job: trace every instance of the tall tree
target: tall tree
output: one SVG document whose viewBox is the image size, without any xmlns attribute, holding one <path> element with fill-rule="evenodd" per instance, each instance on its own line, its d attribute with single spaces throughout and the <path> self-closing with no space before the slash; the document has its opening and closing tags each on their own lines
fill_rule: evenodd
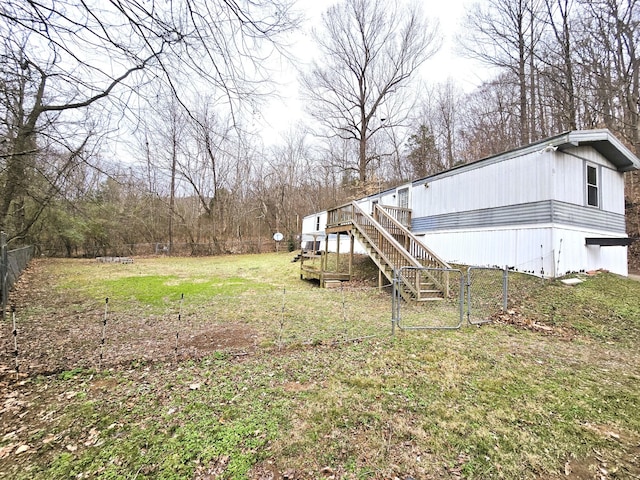
<svg viewBox="0 0 640 480">
<path fill-rule="evenodd" d="M 537 0 L 489 0 L 488 2 L 475 4 L 466 19 L 466 37 L 462 40 L 469 55 L 489 65 L 511 73 L 518 87 L 519 144 L 527 144 L 531 139 L 530 92 L 535 92 L 534 69 L 534 54 L 539 36 L 537 32 L 539 19 L 539 8 Z"/>
<path fill-rule="evenodd" d="M 182 0 L 165 3 L 124 0 L 115 2 L 62 0 L 35 2 L 28 0 L 13 0 L 0 4 L 0 68 L 5 79 L 2 95 L 3 140 L 7 143 L 2 161 L 0 212 L 0 229 L 9 229 L 10 216 L 15 217 L 26 191 L 24 181 L 37 166 L 42 138 L 58 141 L 74 136 L 72 125 L 98 105 L 103 109 L 114 105 L 120 116 L 134 111 L 140 99 L 132 98 L 145 84 L 163 81 L 184 104 L 187 86 L 194 83 L 181 81 L 186 78 L 194 79 L 222 93 L 230 104 L 258 93 L 257 82 L 267 81 L 267 75 L 260 66 L 265 57 L 281 47 L 275 39 L 293 26 L 287 0 L 243 0 L 232 2 L 221 0 Z M 11 227 L 10 237 L 22 234 L 30 222 L 26 219 L 20 232 Z M 86 140 L 87 136 L 77 139 L 71 151 L 75 153 Z"/>
<path fill-rule="evenodd" d="M 548 17 L 547 21 L 552 33 L 548 46 L 540 57 L 540 61 L 547 65 L 548 78 L 551 83 L 557 85 L 555 100 L 560 106 L 563 130 L 575 130 L 577 126 L 577 107 L 575 77 L 575 56 L 572 51 L 573 42 L 572 25 L 571 11 L 573 6 L 573 0 L 544 0 Z"/>
<path fill-rule="evenodd" d="M 442 170 L 443 167 L 441 155 L 436 145 L 434 134 L 427 125 L 421 123 L 416 132 L 410 135 L 407 145 L 408 150 L 407 159 L 412 168 L 412 173 L 414 177 L 419 178 L 428 176 Z"/>
<path fill-rule="evenodd" d="M 395 0 L 345 0 L 329 9 L 323 16 L 322 29 L 314 33 L 323 57 L 315 63 L 311 72 L 303 76 L 303 82 L 308 96 L 310 112 L 326 129 L 326 136 L 335 136 L 357 143 L 357 158 L 345 167 L 356 173 L 361 187 L 365 188 L 370 176 L 369 165 L 378 158 L 377 153 L 370 151 L 369 140 L 379 131 L 399 125 L 406 117 L 409 104 L 404 98 L 408 93 L 407 88 L 418 68 L 438 50 L 437 25 L 430 24 L 416 8 L 407 10 L 401 9 Z"/>
</svg>

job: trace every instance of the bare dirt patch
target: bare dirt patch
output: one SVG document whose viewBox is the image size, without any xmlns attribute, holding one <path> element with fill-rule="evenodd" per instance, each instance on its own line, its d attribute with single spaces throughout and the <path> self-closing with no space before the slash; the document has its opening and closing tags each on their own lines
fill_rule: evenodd
<svg viewBox="0 0 640 480">
<path fill-rule="evenodd" d="M 18 337 L 19 347 L 18 363 L 20 374 L 50 374 L 78 368 L 104 368 L 129 364 L 134 361 L 146 362 L 197 359 L 217 351 L 233 354 L 245 354 L 253 352 L 260 339 L 260 334 L 246 325 L 236 324 L 190 326 L 186 329 L 167 321 L 120 317 L 108 323 L 105 341 L 101 346 L 101 323 L 94 312 L 92 321 L 86 321 L 79 318 L 59 319 L 48 322 L 41 322 L 20 328 Z M 15 360 L 12 334 L 5 325 L 0 334 L 0 378 L 15 375 Z"/>
<path fill-rule="evenodd" d="M 615 456 L 593 448 L 593 454 L 585 458 L 572 458 L 565 463 L 564 478 L 575 480 L 582 480 L 593 479 L 604 480 L 616 478 L 640 478 L 640 439 L 629 433 L 610 425 L 603 425 L 585 424 L 584 428 L 594 433 L 607 442 L 614 443 L 617 452 Z"/>
<path fill-rule="evenodd" d="M 233 323 L 231 324 L 219 325 L 206 331 L 199 333 L 190 335 L 185 341 L 185 349 L 194 349 L 198 352 L 210 352 L 222 349 L 245 350 L 253 350 L 256 346 L 259 339 L 259 335 L 254 329 L 242 324 Z"/>
</svg>

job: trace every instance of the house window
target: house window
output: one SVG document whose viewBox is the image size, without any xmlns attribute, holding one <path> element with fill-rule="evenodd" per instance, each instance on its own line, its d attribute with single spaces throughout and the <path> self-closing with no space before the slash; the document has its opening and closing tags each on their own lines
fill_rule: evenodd
<svg viewBox="0 0 640 480">
<path fill-rule="evenodd" d="M 408 188 L 398 189 L 398 207 L 403 208 L 408 208 L 409 204 L 409 190 Z"/>
<path fill-rule="evenodd" d="M 588 206 L 599 207 L 599 193 L 598 174 L 598 170 L 596 166 L 590 165 L 586 165 L 586 188 L 587 204 Z"/>
<path fill-rule="evenodd" d="M 319 231 L 320 229 L 320 216 L 317 216 L 316 219 L 316 231 Z"/>
</svg>

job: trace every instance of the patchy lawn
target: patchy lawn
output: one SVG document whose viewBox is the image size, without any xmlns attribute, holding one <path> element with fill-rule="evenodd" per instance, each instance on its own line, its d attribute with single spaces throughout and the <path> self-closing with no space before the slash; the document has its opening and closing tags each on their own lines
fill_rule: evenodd
<svg viewBox="0 0 640 480">
<path fill-rule="evenodd" d="M 38 260 L 31 265 L 12 298 L 17 307 L 20 374 L 16 376 L 12 327 L 7 319 L 1 327 L 0 478 L 249 478 L 253 479 L 364 478 L 441 478 L 623 479 L 640 477 L 640 283 L 603 273 L 573 287 L 512 274 L 509 309 L 491 324 L 452 331 L 405 331 L 390 335 L 390 295 L 361 285 L 330 292 L 298 280 L 298 264 L 290 263 L 291 255 L 268 255 L 188 259 L 137 259 L 133 265 L 109 265 L 77 260 Z M 105 343 L 100 346 L 106 318 Z"/>
</svg>

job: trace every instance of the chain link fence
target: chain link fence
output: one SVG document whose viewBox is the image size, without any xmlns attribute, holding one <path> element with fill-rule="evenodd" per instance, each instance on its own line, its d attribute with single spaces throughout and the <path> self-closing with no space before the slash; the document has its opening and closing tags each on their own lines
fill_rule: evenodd
<svg viewBox="0 0 640 480">
<path fill-rule="evenodd" d="M 402 330 L 437 329 L 458 329 L 462 325 L 464 316 L 464 284 L 465 278 L 462 271 L 457 269 L 422 268 L 412 267 L 404 267 L 396 272 L 393 284 L 392 303 L 392 329 L 398 328 Z M 404 298 L 405 294 L 402 289 L 402 277 L 417 278 L 424 278 L 419 282 L 428 282 L 431 276 L 437 276 L 446 279 L 446 284 L 441 292 L 423 296 L 420 300 L 414 300 L 410 298 Z"/>
<path fill-rule="evenodd" d="M 6 235 L 3 231 L 0 236 L 0 318 L 5 319 L 9 293 L 13 286 L 28 263 L 33 256 L 34 252 L 34 246 L 28 246 L 10 250 L 9 251 L 6 239 Z"/>
<path fill-rule="evenodd" d="M 474 267 L 467 267 L 466 272 L 460 269 L 445 269 L 406 267 L 397 271 L 393 283 L 392 306 L 392 328 L 394 332 L 396 327 L 401 330 L 437 330 L 458 329 L 463 325 L 465 315 L 469 324 L 476 325 L 491 322 L 493 315 L 507 309 L 508 289 L 508 270 L 488 267 Z M 427 283 L 430 277 L 447 278 L 448 280 L 438 294 L 423 297 L 418 301 L 407 298 L 402 289 L 402 277 L 415 277 L 422 276 Z"/>
<path fill-rule="evenodd" d="M 488 267 L 469 267 L 467 271 L 467 315 L 468 323 L 472 325 L 478 325 L 491 322 L 494 314 L 507 310 L 508 288 L 508 270 Z"/>
</svg>

